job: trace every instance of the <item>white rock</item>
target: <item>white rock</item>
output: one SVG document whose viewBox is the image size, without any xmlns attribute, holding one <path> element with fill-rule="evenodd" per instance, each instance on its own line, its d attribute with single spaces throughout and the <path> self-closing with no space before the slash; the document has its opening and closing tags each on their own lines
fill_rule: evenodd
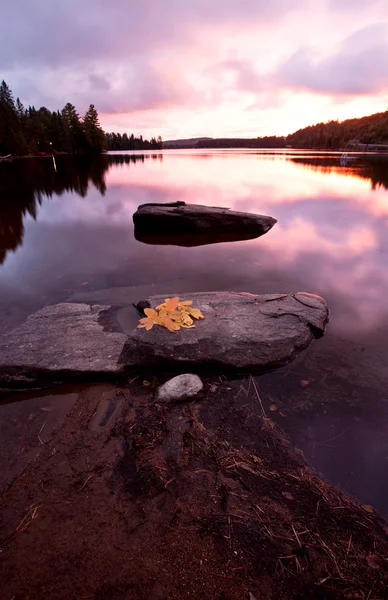
<svg viewBox="0 0 388 600">
<path fill-rule="evenodd" d="M 157 389 L 156 396 L 157 400 L 161 401 L 182 400 L 196 396 L 203 388 L 203 384 L 201 380 L 197 375 L 191 374 L 182 374 L 171 379 Z"/>
</svg>

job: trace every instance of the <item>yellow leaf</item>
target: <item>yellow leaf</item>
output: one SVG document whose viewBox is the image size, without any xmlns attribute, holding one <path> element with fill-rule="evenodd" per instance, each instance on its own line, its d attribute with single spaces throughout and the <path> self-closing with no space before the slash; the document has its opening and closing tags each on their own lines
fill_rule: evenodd
<svg viewBox="0 0 388 600">
<path fill-rule="evenodd" d="M 180 302 L 179 301 L 178 308 L 182 308 L 192 305 L 193 301 L 189 300 L 184 301 Z"/>
<path fill-rule="evenodd" d="M 148 387 L 152 385 L 152 383 L 151 382 L 147 380 L 143 380 L 143 386 L 144 386 Z"/>
<path fill-rule="evenodd" d="M 179 297 L 166 298 L 164 303 L 157 306 L 156 310 L 148 308 L 144 310 L 146 317 L 140 319 L 138 328 L 145 328 L 148 332 L 155 324 L 166 328 L 171 332 L 177 331 L 181 328 L 194 328 L 193 319 L 203 319 L 204 317 L 200 310 L 191 307 L 193 300 L 185 300 L 179 303 Z"/>
<path fill-rule="evenodd" d="M 182 312 L 178 321 L 181 324 L 183 324 L 187 326 L 191 326 L 193 324 L 193 320 L 191 318 L 188 313 Z"/>
<path fill-rule="evenodd" d="M 167 328 L 170 332 L 176 331 L 180 329 L 180 325 L 177 323 L 175 323 L 167 316 L 162 320 L 161 325 Z"/>
<path fill-rule="evenodd" d="M 151 319 L 147 317 L 142 319 L 139 322 L 138 328 L 144 328 L 148 331 L 153 328 L 154 323 L 155 322 Z"/>
<path fill-rule="evenodd" d="M 171 312 L 175 311 L 178 306 L 179 301 L 179 297 L 173 297 L 175 298 L 167 299 L 166 298 L 165 309 L 167 312 Z"/>
<path fill-rule="evenodd" d="M 199 309 L 191 308 L 188 311 L 191 316 L 198 320 L 200 319 L 204 319 L 204 317 L 202 313 Z"/>
</svg>

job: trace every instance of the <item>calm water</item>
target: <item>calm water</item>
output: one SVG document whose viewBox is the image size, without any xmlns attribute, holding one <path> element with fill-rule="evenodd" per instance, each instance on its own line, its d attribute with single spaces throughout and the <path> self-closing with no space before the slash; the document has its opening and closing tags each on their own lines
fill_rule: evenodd
<svg viewBox="0 0 388 600">
<path fill-rule="evenodd" d="M 331 310 L 331 322 L 324 338 L 316 342 L 294 365 L 259 380 L 259 389 L 268 412 L 286 431 L 295 445 L 302 450 L 307 460 L 328 479 L 362 500 L 388 513 L 388 219 L 388 157 L 356 156 L 343 167 L 338 154 L 237 151 L 166 151 L 162 154 L 112 155 L 92 158 L 57 157 L 56 166 L 50 158 L 20 160 L 0 166 L 0 332 L 17 325 L 30 313 L 47 304 L 74 298 L 122 302 L 123 298 L 131 302 L 151 293 L 177 293 L 213 290 L 260 292 L 310 291 L 326 297 Z M 189 248 L 143 244 L 134 240 L 132 216 L 138 205 L 145 202 L 169 202 L 180 200 L 275 216 L 279 222 L 267 235 L 255 240 Z"/>
</svg>

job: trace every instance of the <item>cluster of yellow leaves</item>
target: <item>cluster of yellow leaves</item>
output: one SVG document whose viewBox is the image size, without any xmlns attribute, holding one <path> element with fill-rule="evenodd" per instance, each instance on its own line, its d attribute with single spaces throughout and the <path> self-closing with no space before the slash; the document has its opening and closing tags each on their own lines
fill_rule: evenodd
<svg viewBox="0 0 388 600">
<path fill-rule="evenodd" d="M 192 301 L 188 300 L 179 302 L 179 297 L 165 299 L 165 302 L 161 304 L 154 309 L 148 308 L 144 309 L 145 317 L 139 320 L 138 328 L 145 328 L 148 332 L 155 324 L 166 328 L 172 332 L 177 331 L 181 328 L 195 328 L 193 319 L 199 320 L 205 318 L 199 309 L 192 308 Z"/>
</svg>

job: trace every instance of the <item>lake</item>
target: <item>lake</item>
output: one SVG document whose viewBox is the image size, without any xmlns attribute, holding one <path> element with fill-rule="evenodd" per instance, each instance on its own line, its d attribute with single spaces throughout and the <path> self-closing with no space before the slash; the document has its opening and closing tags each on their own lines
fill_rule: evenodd
<svg viewBox="0 0 388 600">
<path fill-rule="evenodd" d="M 0 333 L 18 325 L 31 313 L 46 305 L 75 298 L 107 302 L 116 297 L 132 302 L 151 294 L 188 294 L 198 291 L 228 290 L 269 293 L 305 291 L 323 295 L 329 304 L 331 320 L 324 338 L 315 342 L 298 360 L 287 367 L 258 379 L 258 388 L 267 414 L 283 428 L 293 445 L 300 449 L 308 463 L 327 479 L 363 502 L 388 513 L 388 156 L 352 155 L 341 165 L 340 154 L 299 151 L 213 150 L 151 153 L 113 153 L 95 158 L 84 156 L 16 160 L 0 164 Z M 173 202 L 178 200 L 270 215 L 279 221 L 269 233 L 255 240 L 215 244 L 190 248 L 140 243 L 134 239 L 132 216 L 139 204 L 149 202 Z M 253 391 L 246 380 L 230 383 L 243 402 L 253 402 Z M 7 406 L 1 406 L 0 416 L 6 417 Z"/>
</svg>

